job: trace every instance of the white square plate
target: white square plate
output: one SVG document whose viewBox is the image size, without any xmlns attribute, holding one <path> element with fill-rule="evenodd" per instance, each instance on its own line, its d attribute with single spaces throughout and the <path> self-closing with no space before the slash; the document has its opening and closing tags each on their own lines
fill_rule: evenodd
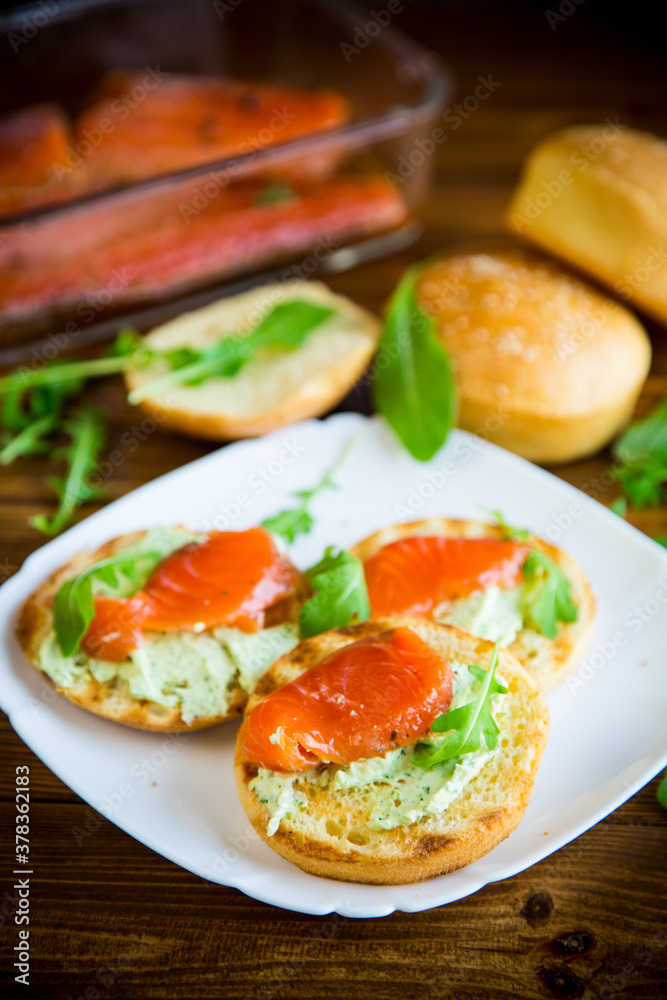
<svg viewBox="0 0 667 1000">
<path fill-rule="evenodd" d="M 233 886 L 262 901 L 306 913 L 377 917 L 399 910 L 419 911 L 456 900 L 531 866 L 592 826 L 633 794 L 667 764 L 667 552 L 593 500 L 539 468 L 460 430 L 429 464 L 412 461 L 380 419 L 342 413 L 323 421 L 307 421 L 261 439 L 234 444 L 147 484 L 95 514 L 31 555 L 19 573 L 0 589 L 0 616 L 5 654 L 0 665 L 0 698 L 14 728 L 30 748 L 74 791 L 129 834 L 176 863 L 206 879 Z M 272 852 L 254 833 L 237 799 L 231 766 L 237 725 L 229 724 L 185 736 L 166 736 L 130 730 L 87 714 L 58 696 L 26 663 L 12 633 L 20 605 L 45 577 L 81 548 L 94 548 L 115 535 L 158 524 L 184 523 L 195 529 L 246 529 L 293 502 L 292 491 L 313 486 L 353 438 L 357 442 L 338 477 L 340 489 L 321 493 L 315 505 L 316 527 L 293 546 L 294 561 L 303 568 L 318 560 L 326 544 L 350 545 L 386 524 L 436 515 L 480 518 L 480 506 L 502 510 L 511 523 L 525 526 L 569 550 L 587 572 L 599 605 L 598 630 L 585 660 L 571 680 L 550 695 L 551 734 L 531 803 L 518 829 L 491 853 L 466 869 L 414 886 L 367 886 L 342 883 L 305 874 Z M 73 830 L 73 845 L 86 833 Z"/>
</svg>

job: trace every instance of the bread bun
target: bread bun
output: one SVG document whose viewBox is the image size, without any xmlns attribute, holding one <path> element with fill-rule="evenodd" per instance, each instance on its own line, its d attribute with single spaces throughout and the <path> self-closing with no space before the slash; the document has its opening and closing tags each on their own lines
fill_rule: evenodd
<svg viewBox="0 0 667 1000">
<path fill-rule="evenodd" d="M 424 268 L 418 283 L 419 302 L 437 321 L 437 331 L 455 364 L 460 396 L 459 425 L 534 462 L 565 463 L 599 451 L 628 423 L 650 366 L 651 348 L 645 330 L 630 312 L 565 271 L 551 260 L 518 249 L 505 252 L 460 254 L 437 260 Z"/>
<path fill-rule="evenodd" d="M 663 323 L 667 322 L 667 296 L 665 234 L 667 230 L 667 142 L 650 134 L 608 123 L 568 127 L 547 137 L 530 153 L 507 213 L 507 225 L 514 232 L 561 257 L 606 283 L 619 295 L 643 308 Z"/>
<path fill-rule="evenodd" d="M 568 624 L 560 623 L 557 638 L 552 640 L 533 629 L 523 628 L 507 648 L 545 692 L 549 691 L 562 683 L 577 668 L 594 632 L 596 619 L 595 600 L 585 574 L 575 560 L 562 550 L 535 536 L 527 538 L 527 544 L 547 554 L 565 574 L 571 585 L 573 598 L 579 611 L 577 621 Z M 438 536 L 456 538 L 505 538 L 503 528 L 483 522 L 442 518 L 431 518 L 424 520 L 387 527 L 366 538 L 350 550 L 364 562 L 385 546 L 397 540 L 418 536 Z"/>
<path fill-rule="evenodd" d="M 548 709 L 540 690 L 510 653 L 501 651 L 497 671 L 509 688 L 499 720 L 501 729 L 498 752 L 442 813 L 405 826 L 377 830 L 369 828 L 369 810 L 364 788 L 331 790 L 309 781 L 301 784 L 309 806 L 283 817 L 274 835 L 268 836 L 269 811 L 250 787 L 258 768 L 245 759 L 240 737 L 237 743 L 235 774 L 241 802 L 256 831 L 269 847 L 310 874 L 347 881 L 377 884 L 400 884 L 420 881 L 464 867 L 486 854 L 516 828 L 529 801 L 548 734 Z M 454 628 L 406 618 L 395 618 L 339 629 L 305 640 L 291 653 L 280 658 L 263 677 L 248 704 L 247 713 L 275 689 L 292 680 L 344 645 L 378 634 L 401 624 L 413 630 L 438 653 L 452 662 L 477 663 L 488 670 L 494 645 Z"/>
<path fill-rule="evenodd" d="M 295 281 L 260 287 L 181 316 L 151 331 L 145 338 L 148 345 L 162 350 L 186 347 L 203 348 L 216 344 L 225 334 L 237 336 L 249 331 L 278 303 L 299 299 L 334 308 L 336 313 L 311 332 L 301 347 L 267 356 L 253 358 L 232 378 L 209 378 L 199 386 L 176 386 L 145 398 L 139 405 L 158 420 L 161 427 L 200 437 L 222 440 L 259 436 L 300 420 L 321 415 L 337 404 L 362 376 L 376 348 L 380 331 L 379 319 L 344 296 L 336 294 L 319 281 Z M 128 371 L 125 377 L 128 390 L 134 390 L 169 369 L 157 363 L 149 367 Z"/>
<path fill-rule="evenodd" d="M 249 695 L 236 680 L 227 692 L 225 711 L 214 715 L 198 717 L 188 723 L 184 720 L 179 706 L 170 707 L 153 701 L 132 698 L 127 680 L 116 676 L 111 681 L 101 682 L 87 673 L 70 688 L 55 683 L 44 669 L 41 660 L 41 646 L 53 630 L 53 603 L 55 595 L 64 582 L 75 577 L 92 564 L 138 545 L 146 534 L 144 530 L 115 538 L 93 552 L 80 552 L 58 570 L 28 598 L 21 610 L 16 631 L 17 639 L 30 663 L 58 694 L 91 713 L 134 728 L 165 733 L 190 732 L 237 718 L 241 715 Z M 300 602 L 297 597 L 285 599 L 267 611 L 267 626 L 288 622 L 297 622 Z"/>
</svg>

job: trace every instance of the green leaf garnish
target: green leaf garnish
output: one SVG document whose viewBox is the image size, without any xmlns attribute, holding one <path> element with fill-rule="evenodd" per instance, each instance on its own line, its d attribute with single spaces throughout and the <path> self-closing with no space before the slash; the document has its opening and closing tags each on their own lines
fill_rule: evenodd
<svg viewBox="0 0 667 1000">
<path fill-rule="evenodd" d="M 294 508 L 286 509 L 273 516 L 268 518 L 261 522 L 261 526 L 267 530 L 282 537 L 291 544 L 298 534 L 306 534 L 310 532 L 314 522 L 313 518 L 308 509 L 310 503 L 319 493 L 330 488 L 335 489 L 339 487 L 335 480 L 335 476 L 346 459 L 355 443 L 354 438 L 346 445 L 341 454 L 334 464 L 325 474 L 319 483 L 314 487 L 308 490 L 295 491 L 294 496 L 300 499 L 301 503 Z"/>
<path fill-rule="evenodd" d="M 483 685 L 476 700 L 458 708 L 444 713 L 437 717 L 431 725 L 431 730 L 435 733 L 447 733 L 446 739 L 436 745 L 420 743 L 416 746 L 412 760 L 418 767 L 430 767 L 441 762 L 453 759 L 465 754 L 479 751 L 483 739 L 489 751 L 497 746 L 499 730 L 491 711 L 491 699 L 494 694 L 505 694 L 509 690 L 494 678 L 495 671 L 498 663 L 500 643 L 496 643 L 488 671 L 477 665 L 468 665 L 468 671 Z"/>
<path fill-rule="evenodd" d="M 55 515 L 50 522 L 44 515 L 36 515 L 29 522 L 40 531 L 47 534 L 55 534 L 62 530 L 73 517 L 78 506 L 83 503 L 95 498 L 99 495 L 87 482 L 89 475 L 97 468 L 104 439 L 104 428 L 101 414 L 93 409 L 87 408 L 81 410 L 65 423 L 65 429 L 71 439 L 70 445 L 55 455 L 66 458 L 68 465 L 68 472 L 64 479 L 53 478 L 50 483 L 57 492 L 60 502 Z"/>
<path fill-rule="evenodd" d="M 293 496 L 300 498 L 302 502 L 296 508 L 283 510 L 276 515 L 266 519 L 260 523 L 262 527 L 271 532 L 282 537 L 288 542 L 292 543 L 297 535 L 309 533 L 314 523 L 313 517 L 308 510 L 308 504 L 319 491 L 326 486 L 335 487 L 335 483 L 324 482 L 312 490 L 296 491 Z"/>
<path fill-rule="evenodd" d="M 303 637 L 309 637 L 331 629 L 365 621 L 370 617 L 370 607 L 362 562 L 345 549 L 334 555 L 334 547 L 328 547 L 322 560 L 306 572 L 315 594 L 302 607 L 300 614 L 300 629 Z"/>
<path fill-rule="evenodd" d="M 563 572 L 550 556 L 536 549 L 531 549 L 523 566 L 523 573 L 525 581 L 522 604 L 525 623 L 534 628 L 550 639 L 556 639 L 558 628 L 558 622 L 571 623 L 578 619 L 578 608 L 573 599 L 571 584 Z"/>
<path fill-rule="evenodd" d="M 616 514 L 622 518 L 626 517 L 628 505 L 628 500 L 624 497 L 618 497 L 609 506 L 610 511 Z"/>
<path fill-rule="evenodd" d="M 124 328 L 119 333 L 107 352 L 107 357 L 124 358 L 132 357 L 135 363 L 140 353 L 144 352 L 147 348 L 144 339 L 138 331 L 133 328 Z"/>
<path fill-rule="evenodd" d="M 531 548 L 523 565 L 524 586 L 522 598 L 522 607 L 524 626 L 532 627 L 550 639 L 557 638 L 558 622 L 571 623 L 578 619 L 578 608 L 572 596 L 572 588 L 569 580 L 552 558 L 537 548 Z M 508 525 L 500 511 L 489 511 L 495 517 L 507 540 L 527 543 L 534 537 L 530 531 Z"/>
<path fill-rule="evenodd" d="M 506 522 L 501 511 L 491 509 L 482 506 L 483 510 L 492 515 L 503 532 L 504 539 L 509 541 L 526 542 L 531 540 L 532 534 L 529 530 L 515 527 Z"/>
<path fill-rule="evenodd" d="M 43 453 L 49 450 L 49 445 L 46 439 L 58 429 L 65 404 L 69 398 L 81 390 L 83 383 L 81 379 L 74 379 L 61 382 L 56 382 L 24 388 L 17 384 L 3 396 L 0 408 L 0 422 L 5 432 L 4 437 L 5 444 L 0 454 L 0 464 L 9 464 L 20 456 Z M 54 368 L 58 367 L 59 363 L 54 362 Z"/>
<path fill-rule="evenodd" d="M 667 548 L 667 536 L 656 536 L 654 539 L 658 544 L 666 548 Z"/>
<path fill-rule="evenodd" d="M 9 440 L 0 452 L 0 464 L 6 465 L 12 463 L 17 457 L 33 454 L 38 454 L 48 450 L 48 445 L 45 440 L 57 427 L 58 415 L 42 417 L 34 421 Z"/>
<path fill-rule="evenodd" d="M 87 379 L 117 374 L 131 367 L 137 367 L 156 356 L 156 352 L 148 348 L 137 331 L 128 328 L 121 331 L 107 352 L 103 357 L 78 361 L 53 361 L 39 369 L 19 368 L 0 380 L 0 399 L 3 403 L 0 418 L 2 425 L 17 430 L 23 428 L 10 424 L 9 413 L 16 410 L 17 403 L 23 405 L 30 390 L 39 389 L 45 409 L 35 415 L 45 415 L 53 409 L 58 398 L 63 399 L 80 391 Z"/>
<path fill-rule="evenodd" d="M 71 656 L 76 652 L 94 616 L 93 580 L 97 578 L 113 589 L 119 586 L 117 571 L 122 567 L 125 576 L 137 582 L 137 589 L 163 557 L 159 552 L 148 551 L 140 553 L 120 553 L 91 565 L 76 577 L 63 583 L 56 594 L 53 606 L 54 626 L 57 642 L 64 656 Z"/>
<path fill-rule="evenodd" d="M 657 796 L 658 800 L 663 807 L 667 810 L 667 772 L 666 770 L 658 787 L 657 792 Z"/>
<path fill-rule="evenodd" d="M 273 180 L 262 187 L 255 196 L 254 200 L 254 204 L 261 207 L 268 207 L 288 201 L 292 200 L 295 196 L 295 192 L 293 188 L 283 180 Z"/>
<path fill-rule="evenodd" d="M 618 463 L 612 469 L 613 474 L 620 484 L 625 494 L 633 507 L 641 509 L 647 506 L 658 506 L 667 495 L 667 398 L 665 398 L 648 417 L 633 424 L 621 437 L 613 447 L 613 453 Z"/>
<path fill-rule="evenodd" d="M 416 284 L 420 268 L 414 265 L 406 272 L 395 291 L 388 308 L 374 369 L 373 396 L 376 409 L 385 417 L 409 452 L 417 459 L 427 461 L 440 449 L 455 423 L 457 410 L 457 389 L 450 357 L 435 333 L 436 321 L 419 306 L 416 293 Z"/>
<path fill-rule="evenodd" d="M 252 331 L 242 336 L 226 336 L 212 346 L 201 351 L 181 349 L 170 358 L 173 370 L 138 387 L 127 396 L 131 404 L 138 403 L 146 397 L 177 385 L 195 385 L 210 377 L 232 377 L 252 358 L 261 351 L 294 349 L 302 345 L 310 332 L 335 313 L 334 309 L 302 300 L 294 300 L 276 305 Z"/>
<path fill-rule="evenodd" d="M 19 390 L 24 390 L 37 386 L 47 386 L 68 381 L 80 381 L 88 378 L 113 374 L 121 372 L 130 366 L 129 359 L 132 355 L 122 355 L 75 362 L 52 363 L 39 370 L 19 369 L 0 380 L 0 396 Z"/>
</svg>

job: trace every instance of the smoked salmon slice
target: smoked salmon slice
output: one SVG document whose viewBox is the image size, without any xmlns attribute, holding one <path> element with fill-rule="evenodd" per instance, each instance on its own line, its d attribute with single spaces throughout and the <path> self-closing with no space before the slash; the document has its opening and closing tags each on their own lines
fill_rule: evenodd
<svg viewBox="0 0 667 1000">
<path fill-rule="evenodd" d="M 260 527 L 241 532 L 212 532 L 203 542 L 188 544 L 165 558 L 155 569 L 142 589 L 129 600 L 95 597 L 95 614 L 83 642 L 83 649 L 88 655 L 116 662 L 125 659 L 131 650 L 142 644 L 145 631 L 202 630 L 224 624 L 252 633 L 263 627 L 265 611 L 280 600 L 296 593 L 299 573 L 278 550 L 270 534 Z"/>
<path fill-rule="evenodd" d="M 449 707 L 452 697 L 452 672 L 449 664 L 408 628 L 398 627 L 374 637 L 361 640 L 342 647 L 292 682 L 273 692 L 253 709 L 244 722 L 241 735 L 245 757 L 248 761 L 276 771 L 296 771 L 310 768 L 321 762 L 346 765 L 358 760 L 384 755 L 389 750 L 416 742 L 427 734 L 434 719 Z"/>
<path fill-rule="evenodd" d="M 387 544 L 365 562 L 364 567 L 372 614 L 376 617 L 399 615 L 429 616 L 438 606 L 467 596 L 492 586 L 509 587 L 519 583 L 522 567 L 529 551 L 527 546 L 508 541 L 485 538 L 449 538 L 441 536 L 414 536 Z"/>
<path fill-rule="evenodd" d="M 156 72 L 115 71 L 99 87 L 92 103 L 75 121 L 76 138 L 92 145 L 87 157 L 89 170 L 107 183 L 127 183 L 247 153 L 256 153 L 265 148 L 302 136 L 339 127 L 349 120 L 349 104 L 343 96 L 332 90 L 307 91 L 293 87 Z M 301 157 L 293 165 L 289 176 L 308 177 L 325 176 L 335 169 L 340 154 Z"/>
<path fill-rule="evenodd" d="M 403 222 L 408 214 L 401 196 L 382 175 L 363 177 L 342 176 L 300 187 L 279 202 L 263 203 L 264 183 L 258 181 L 213 188 L 209 196 L 197 182 L 150 197 L 136 190 L 109 198 L 102 203 L 74 207 L 53 217 L 8 228 L 0 240 L 0 325 L 75 309 L 79 316 L 96 316 L 103 307 L 136 302 L 178 292 L 204 282 L 240 274 L 271 262 L 315 250 L 314 262 L 325 258 L 348 239 L 391 228 Z"/>
<path fill-rule="evenodd" d="M 83 640 L 82 648 L 89 657 L 114 662 L 123 662 L 133 650 L 144 644 L 143 620 L 146 609 L 146 605 L 141 596 L 124 601 L 100 596 L 95 596 L 94 601 L 95 615 Z"/>
<path fill-rule="evenodd" d="M 20 111 L 0 118 L 0 216 L 20 212 L 73 197 L 77 192 L 76 184 L 60 181 L 54 170 L 54 164 L 65 162 L 72 139 L 68 123 L 62 110 L 54 105 L 45 104 L 26 107 Z"/>
</svg>

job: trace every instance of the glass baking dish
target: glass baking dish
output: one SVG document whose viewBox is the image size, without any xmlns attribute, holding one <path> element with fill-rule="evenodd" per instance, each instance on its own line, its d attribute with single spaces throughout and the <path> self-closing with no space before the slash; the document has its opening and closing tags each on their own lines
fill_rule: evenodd
<svg viewBox="0 0 667 1000">
<path fill-rule="evenodd" d="M 0 364 L 12 364 L 45 349 L 64 351 L 111 337 L 122 323 L 144 329 L 189 309 L 263 280 L 285 280 L 349 268 L 363 260 L 385 255 L 415 240 L 421 231 L 417 215 L 428 193 L 432 163 L 426 138 L 453 91 L 452 77 L 440 61 L 394 29 L 388 11 L 364 12 L 336 0 L 72 0 L 67 4 L 41 1 L 0 15 L 0 48 L 13 54 L 0 60 L 0 115 L 12 114 L 29 105 L 56 104 L 72 117 L 81 111 L 83 99 L 113 70 L 132 70 L 153 75 L 192 74 L 339 92 L 348 103 L 351 112 L 346 124 L 226 158 L 0 218 Z M 300 166 L 331 173 L 337 192 L 348 183 L 358 202 L 369 185 L 368 203 L 338 226 L 314 198 L 310 225 L 289 223 L 289 238 L 244 239 L 246 215 L 230 216 L 225 200 L 241 201 L 253 185 L 263 185 Z M 206 257 L 199 246 L 189 255 L 183 237 L 157 280 L 133 279 L 141 270 L 141 242 L 132 235 L 141 224 L 141 237 L 166 239 L 188 221 L 188 213 L 208 222 L 213 249 Z M 102 289 L 92 276 L 97 259 L 103 269 L 108 262 L 108 282 Z M 88 148 L 77 143 L 70 155 L 84 159 Z"/>
</svg>

